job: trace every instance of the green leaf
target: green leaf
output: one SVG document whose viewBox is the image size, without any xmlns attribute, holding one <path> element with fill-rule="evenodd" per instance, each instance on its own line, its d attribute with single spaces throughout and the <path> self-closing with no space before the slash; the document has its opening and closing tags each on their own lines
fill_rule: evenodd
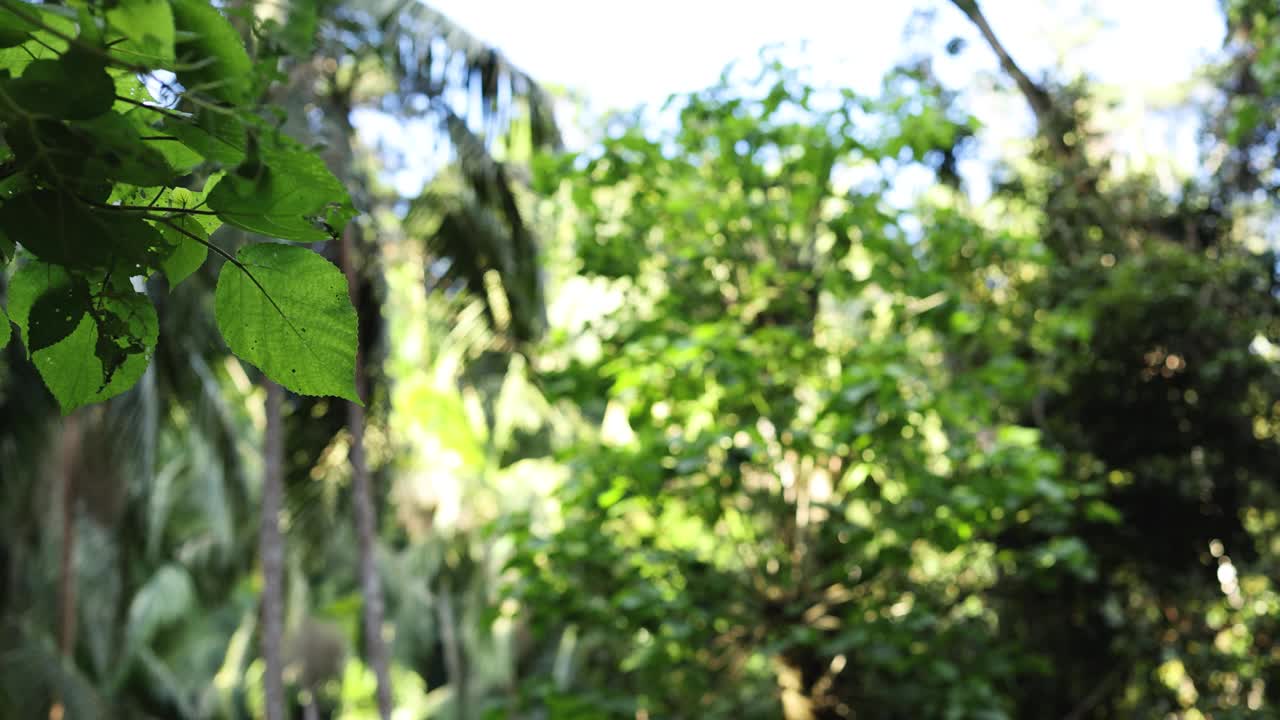
<svg viewBox="0 0 1280 720">
<path fill-rule="evenodd" d="M 169 225 L 161 224 L 156 227 L 175 249 L 162 261 L 161 268 L 168 280 L 171 289 L 175 287 L 201 267 L 207 259 L 208 247 L 192 239 L 192 235 L 208 242 L 209 235 L 204 226 L 192 215 L 173 217 L 170 222 L 182 229 L 180 231 Z"/>
<path fill-rule="evenodd" d="M 152 223 L 172 249 L 160 264 L 160 268 L 169 280 L 169 287 L 173 288 L 196 272 L 209 256 L 209 238 L 223 223 L 216 215 L 172 213 L 164 222 Z M 205 204 L 205 197 L 210 188 L 219 182 L 222 173 L 217 173 L 205 182 L 205 191 L 195 192 L 183 187 L 167 188 L 155 197 L 154 205 L 158 208 L 184 208 L 194 210 Z"/>
<path fill-rule="evenodd" d="M 157 267 L 172 248 L 159 233 L 139 216 L 109 209 L 95 211 L 67 194 L 46 190 L 38 190 L 25 193 L 0 205 L 0 230 L 11 240 L 20 244 L 41 260 L 74 268 L 110 268 L 127 276 L 145 273 L 147 267 Z"/>
<path fill-rule="evenodd" d="M 161 154 L 177 175 L 184 175 L 190 173 L 205 161 L 204 156 L 193 150 L 184 143 L 175 138 L 171 139 L 164 139 L 157 136 L 147 140 L 147 144 Z"/>
<path fill-rule="evenodd" d="M 127 115 L 110 112 L 92 120 L 81 123 L 76 127 L 83 130 L 91 138 L 95 158 L 94 169 L 103 177 L 138 186 L 157 186 L 171 184 L 175 179 L 176 172 L 165 155 L 143 139 L 142 131 L 146 127 L 137 123 L 140 116 L 132 112 Z"/>
<path fill-rule="evenodd" d="M 1090 521 L 1111 524 L 1118 524 L 1123 521 L 1123 516 L 1115 507 L 1101 500 L 1093 500 L 1085 507 L 1085 515 Z"/>
<path fill-rule="evenodd" d="M 112 109 L 122 114 L 126 114 L 130 112 L 149 113 L 154 120 L 159 120 L 164 116 L 153 110 L 144 110 L 134 103 L 153 103 L 156 99 L 142 81 L 137 73 L 112 67 L 107 70 L 113 81 L 115 87 L 114 91 L 116 98 Z"/>
<path fill-rule="evenodd" d="M 0 228 L 0 266 L 8 264 L 13 257 L 16 251 L 16 246 L 14 242 L 8 238 L 2 228 Z"/>
<path fill-rule="evenodd" d="M 244 105 L 252 101 L 253 66 L 235 29 L 222 14 L 205 0 L 171 0 L 175 27 L 182 39 L 176 45 L 177 62 L 179 67 L 178 79 L 189 92 L 210 96 L 237 105 Z"/>
<path fill-rule="evenodd" d="M 119 195 L 112 195 L 111 202 L 129 205 L 147 205 L 155 210 L 153 217 L 162 215 L 170 219 L 178 217 L 190 217 L 200 225 L 206 235 L 210 235 L 222 225 L 222 220 L 210 212 L 206 206 L 206 199 L 209 191 L 216 185 L 223 175 L 220 171 L 208 177 L 202 190 L 197 191 L 182 187 L 160 188 L 151 187 L 133 188 L 118 186 Z M 201 210 L 199 213 L 180 213 L 184 210 Z M 165 213 L 165 209 L 172 209 L 176 212 Z"/>
<path fill-rule="evenodd" d="M 0 307 L 0 350 L 3 350 L 8 344 L 10 340 L 12 331 L 11 327 L 10 320 L 3 307 Z"/>
<path fill-rule="evenodd" d="M 149 127 L 143 110 L 125 113 L 109 112 L 91 120 L 70 124 L 48 119 L 13 123 L 5 133 L 20 166 L 47 183 L 92 199 L 100 199 L 112 180 L 140 186 L 158 186 L 172 184 L 178 176 L 201 162 L 201 158 L 176 140 L 168 139 L 160 132 Z"/>
<path fill-rule="evenodd" d="M 188 148 L 198 153 L 208 160 L 228 166 L 237 166 L 246 158 L 247 132 L 245 126 L 238 118 L 230 114 L 213 112 L 198 113 L 192 121 L 184 121 L 173 118 L 166 118 L 162 126 L 164 132 L 177 138 Z"/>
<path fill-rule="evenodd" d="M 323 241 L 337 236 L 356 213 L 344 187 L 328 170 L 317 155 L 285 141 L 261 148 L 260 162 L 255 162 L 252 153 L 234 173 L 230 173 L 209 193 L 208 204 L 224 221 L 250 231 L 277 238 L 303 242 Z"/>
<path fill-rule="evenodd" d="M 73 333 L 90 308 L 89 284 L 82 278 L 73 276 L 69 282 L 48 288 L 31 306 L 27 320 L 26 344 L 29 354 L 56 344 Z"/>
<path fill-rule="evenodd" d="M 285 54 L 301 56 L 309 55 L 314 47 L 318 19 L 317 0 L 291 0 L 271 10 L 277 16 L 266 18 L 263 22 L 264 35 L 271 41 L 280 44 L 279 50 Z"/>
<path fill-rule="evenodd" d="M 19 172 L 0 180 L 0 201 L 4 201 L 16 196 L 31 189 L 32 185 L 30 177 L 24 173 Z"/>
<path fill-rule="evenodd" d="M 25 29 L 7 28 L 0 28 L 0 49 L 5 49 L 15 47 L 24 43 L 30 39 L 30 34 Z"/>
<path fill-rule="evenodd" d="M 67 41 L 48 30 L 40 29 L 35 21 L 66 36 L 74 35 L 76 31 L 75 23 L 69 18 L 55 11 L 62 8 L 43 7 L 21 2 L 17 8 L 8 6 L 0 7 L 0 23 L 9 34 L 10 41 L 16 39 L 21 32 L 29 38 L 15 46 L 0 44 L 0 75 L 6 70 L 12 78 L 21 75 L 26 67 L 35 60 L 54 59 L 67 48 Z"/>
<path fill-rule="evenodd" d="M 156 632 L 181 619 L 191 610 L 196 598 L 195 588 L 188 572 L 179 565 L 167 565 L 160 568 L 134 596 L 129 606 L 124 635 L 124 646 L 120 665 L 117 670 L 116 682 L 123 678 L 133 660 L 149 645 Z"/>
<path fill-rule="evenodd" d="M 174 60 L 175 32 L 173 15 L 167 0 L 121 0 L 105 14 L 108 28 L 107 39 L 124 38 L 111 46 L 111 53 L 126 63 L 152 68 L 159 67 L 170 67 Z"/>
<path fill-rule="evenodd" d="M 72 129 L 64 123 L 49 119 L 37 119 L 29 122 L 14 122 L 6 129 L 5 138 L 12 150 L 19 166 L 35 179 L 73 191 L 84 197 L 96 200 L 106 197 L 110 190 L 110 183 L 98 173 L 91 171 L 90 166 L 96 151 L 86 133 Z"/>
<path fill-rule="evenodd" d="M 86 299 L 79 290 L 67 291 L 85 280 L 56 265 L 34 262 L 21 267 L 9 285 L 9 309 L 39 373 L 65 414 L 81 406 L 113 397 L 131 388 L 145 371 L 158 338 L 158 321 L 153 306 L 145 295 L 135 292 L 126 280 L 110 284 L 91 283 L 91 291 Z M 54 340 L 77 317 L 74 329 L 64 337 Z M 83 307 L 74 306 L 77 299 L 84 303 Z"/>
<path fill-rule="evenodd" d="M 47 116 L 70 120 L 83 120 L 93 118 L 110 110 L 114 102 L 115 85 L 102 60 L 88 53 L 72 49 L 55 60 L 37 60 L 26 66 L 22 75 L 0 84 L 0 99 L 9 110 L 30 115 Z"/>
<path fill-rule="evenodd" d="M 218 326 L 232 351 L 287 389 L 302 395 L 331 395 L 359 402 L 354 383 L 357 340 L 357 317 L 349 299 L 346 280 L 339 269 L 319 255 L 305 248 L 271 243 L 247 245 L 238 252 L 237 259 L 244 269 L 229 262 L 222 267 L 215 294 L 215 312 Z"/>
<path fill-rule="evenodd" d="M 168 279 L 171 290 L 202 266 L 207 258 L 209 237 L 223 224 L 217 216 L 210 214 L 184 214 L 180 212 L 171 212 L 162 220 L 154 220 L 149 222 L 162 236 L 168 249 L 159 266 Z M 198 192 L 183 188 L 166 188 L 157 193 L 154 188 L 136 188 L 116 198 L 124 204 L 146 204 L 156 208 L 199 209 L 204 205 L 208 190 L 220 180 L 222 173 L 216 173 L 206 181 L 205 190 Z"/>
<path fill-rule="evenodd" d="M 315 35 L 318 24 L 318 0 L 295 0 L 290 4 L 287 24 L 283 31 L 283 36 L 288 49 L 292 54 L 305 55 L 314 47 Z"/>
<path fill-rule="evenodd" d="M 27 332 L 29 315 L 33 306 L 42 295 L 49 291 L 72 284 L 72 277 L 63 267 L 36 262 L 32 262 L 21 266 L 10 281 L 7 289 L 8 297 L 8 309 L 12 322 L 18 327 L 20 339 L 29 347 L 30 343 Z"/>
</svg>

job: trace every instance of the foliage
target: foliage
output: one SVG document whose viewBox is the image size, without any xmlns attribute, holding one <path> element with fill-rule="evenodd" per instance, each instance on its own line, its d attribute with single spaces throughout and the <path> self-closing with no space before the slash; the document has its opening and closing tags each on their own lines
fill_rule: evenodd
<svg viewBox="0 0 1280 720">
<path fill-rule="evenodd" d="M 312 328 L 311 341 L 331 348 L 329 354 L 255 352 L 237 340 L 245 332 L 260 335 L 307 324 L 285 287 L 262 281 L 255 270 L 211 243 L 211 235 L 222 222 L 283 240 L 310 242 L 336 237 L 355 212 L 345 191 L 319 158 L 282 134 L 258 100 L 276 78 L 278 57 L 249 58 L 237 30 L 222 13 L 201 0 L 129 0 L 58 7 L 7 0 L 0 8 L 7 32 L 0 56 L 0 123 L 5 143 L 0 152 L 4 191 L 0 206 L 0 230 L 7 263 L 16 244 L 30 254 L 10 290 L 9 310 L 37 369 L 65 412 L 118 395 L 133 386 L 146 368 L 158 339 L 152 301 L 130 280 L 163 271 L 173 287 L 196 270 L 211 250 L 226 259 L 221 283 L 255 296 L 267 311 L 219 317 L 234 350 L 281 384 L 298 393 L 354 396 L 355 316 L 350 310 Z M 311 253 L 278 252 L 275 271 L 304 277 Z M 204 176 L 210 179 L 198 193 L 187 188 Z"/>
<path fill-rule="evenodd" d="M 547 381 L 608 425 L 607 399 L 624 431 L 611 448 L 573 447 L 574 480 L 565 488 L 563 529 L 520 555 L 520 591 L 537 619 L 582 627 L 582 714 L 773 717 L 783 708 L 834 717 L 876 706 L 884 716 L 998 715 L 1010 709 L 1000 690 L 1036 656 L 992 637 L 999 620 L 983 595 L 1003 568 L 1025 568 L 1045 578 L 1094 572 L 1090 555 L 1076 538 L 1061 535 L 1016 551 L 999 550 L 1000 533 L 1023 523 L 1058 530 L 1096 493 L 1063 481 L 1059 462 L 998 398 L 1027 384 L 1029 367 L 1011 356 L 980 372 L 966 372 L 948 362 L 953 346 L 980 335 L 998 344 L 1009 339 L 963 301 L 976 275 L 946 272 L 959 246 L 969 243 L 982 271 L 1002 275 L 1034 260 L 1034 250 L 1000 234 L 983 234 L 948 207 L 957 199 L 943 193 L 937 212 L 952 219 L 922 240 L 884 197 L 888 173 L 946 151 L 974 125 L 911 71 L 890 78 L 879 100 L 839 94 L 832 110 L 795 75 L 776 66 L 744 97 L 720 86 L 686 98 L 676 133 L 651 139 L 629 126 L 575 167 L 570 158 L 555 169 L 568 173 L 583 274 L 613 278 L 620 305 L 596 332 L 601 350 Z M 860 169 L 871 176 L 854 187 L 845 178 Z"/>
<path fill-rule="evenodd" d="M 535 624 L 551 636 L 574 627 L 577 666 L 572 680 L 536 676 L 526 685 L 527 699 L 561 717 L 893 717 L 1156 716 L 1179 709 L 1229 713 L 1272 683 L 1251 654 L 1221 640 L 1228 625 L 1247 638 L 1270 637 L 1269 625 L 1246 608 L 1271 606 L 1276 594 L 1266 576 L 1274 541 L 1272 478 L 1280 458 L 1270 437 L 1278 377 L 1273 361 L 1250 349 L 1277 339 L 1275 258 L 1237 246 L 1202 191 L 1188 186 L 1179 204 L 1162 200 L 1143 178 L 1117 178 L 1079 145 L 1042 140 L 1037 167 L 1017 172 L 988 207 L 973 207 L 952 190 L 942 161 L 975 126 L 952 106 L 924 63 L 892 75 L 879 99 L 825 95 L 775 65 L 746 93 L 723 85 L 680 99 L 678 129 L 660 134 L 621 120 L 593 152 L 543 162 L 543 188 L 560 192 L 582 273 L 613 299 L 560 344 L 547 388 L 601 430 L 561 450 L 574 474 L 559 493 L 561 519 L 515 525 L 514 587 Z M 885 191 L 911 162 L 936 169 L 939 184 L 907 209 L 894 208 Z M 1071 126 L 1085 139 L 1088 118 L 1051 109 L 1050 134 Z M 1052 99 L 1066 108 L 1088 106 L 1067 87 Z M 1269 639 L 1251 650 L 1274 658 Z"/>
<path fill-rule="evenodd" d="M 354 357 L 346 351 L 355 345 L 356 319 L 347 294 L 347 284 L 340 271 L 321 257 L 302 248 L 271 244 L 245 246 L 236 255 L 244 273 L 223 275 L 219 280 L 215 301 L 219 326 L 233 352 L 261 367 L 289 367 L 290 381 L 285 387 L 308 394 L 341 396 L 359 403 L 354 384 Z"/>
</svg>

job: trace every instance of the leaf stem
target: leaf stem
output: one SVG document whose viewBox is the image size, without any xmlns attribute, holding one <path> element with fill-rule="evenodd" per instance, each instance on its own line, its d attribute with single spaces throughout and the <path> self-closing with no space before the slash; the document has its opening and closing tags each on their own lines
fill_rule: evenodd
<svg viewBox="0 0 1280 720">
<path fill-rule="evenodd" d="M 295 333 L 299 333 L 287 315 L 261 283 L 243 263 L 220 247 L 198 236 L 166 218 L 160 218 L 158 221 L 175 230 L 190 239 L 208 248 L 232 264 L 249 278 Z"/>
<path fill-rule="evenodd" d="M 171 118 L 184 121 L 189 122 L 191 118 L 178 112 L 139 101 L 120 95 L 116 95 L 115 99 L 138 107 L 153 111 Z"/>
<path fill-rule="evenodd" d="M 137 205 L 117 205 L 85 201 L 89 205 L 97 209 L 126 212 L 140 212 L 144 213 L 159 212 L 169 212 L 190 215 L 218 216 L 217 212 L 209 210 L 200 210 L 189 208 L 173 206 Z"/>
</svg>

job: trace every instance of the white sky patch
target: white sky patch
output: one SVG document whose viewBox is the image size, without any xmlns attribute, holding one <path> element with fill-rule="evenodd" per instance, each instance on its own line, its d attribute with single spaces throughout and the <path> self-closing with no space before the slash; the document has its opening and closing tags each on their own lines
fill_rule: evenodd
<svg viewBox="0 0 1280 720">
<path fill-rule="evenodd" d="M 995 59 L 966 18 L 947 1 L 867 0 L 652 0 L 647 3 L 601 2 L 597 0 L 429 0 L 431 5 L 481 39 L 501 49 L 517 65 L 543 84 L 566 86 L 585 97 L 594 112 L 660 105 L 668 96 L 714 85 L 729 62 L 753 60 L 764 45 L 804 48 L 803 53 L 790 52 L 810 70 L 807 79 L 819 86 L 848 87 L 867 95 L 877 95 L 883 74 L 911 52 L 902 35 L 915 7 L 936 9 L 936 20 L 929 34 L 936 50 L 954 35 L 967 40 L 967 48 L 954 59 L 937 53 L 936 72 L 947 86 L 962 91 L 963 103 L 986 124 L 978 154 L 961 167 L 978 201 L 988 194 L 987 171 L 1013 140 L 1027 137 L 1034 128 L 1021 99 L 988 91 L 993 79 L 1006 86 Z M 984 12 L 1013 57 L 1036 79 L 1052 68 L 1083 74 L 1109 89 L 1118 102 L 1114 115 L 1123 127 L 1113 137 L 1114 147 L 1143 168 L 1149 159 L 1172 157 L 1177 173 L 1191 173 L 1197 160 L 1195 114 L 1165 112 L 1162 103 L 1173 86 L 1189 81 L 1223 42 L 1224 26 L 1216 0 L 1123 0 L 1115 3 L 1096 0 L 981 0 Z M 398 189 L 413 192 L 439 165 L 443 156 L 425 141 L 430 128 L 398 129 L 364 118 L 354 119 L 364 135 L 406 152 L 406 162 L 390 175 Z M 581 127 L 565 127 L 569 148 L 579 149 L 590 140 Z M 1176 182 L 1172 168 L 1156 169 L 1165 181 Z"/>
<path fill-rule="evenodd" d="M 600 2 L 596 0 L 435 0 L 432 5 L 485 41 L 493 44 L 540 82 L 562 84 L 582 92 L 603 107 L 625 108 L 642 103 L 657 103 L 673 92 L 684 92 L 712 85 L 728 62 L 753 57 L 764 45 L 806 42 L 818 82 L 839 84 L 866 92 L 874 91 L 886 69 L 902 57 L 903 31 L 915 7 L 937 8 L 936 33 L 943 43 L 953 34 L 970 40 L 969 67 L 943 78 L 957 86 L 971 81 L 973 67 L 995 68 L 995 57 L 978 43 L 977 33 L 949 2 L 915 3 L 904 0 L 788 0 L 652 0 L 647 3 Z M 1065 58 L 1069 70 L 1084 70 L 1102 82 L 1136 88 L 1168 85 L 1186 79 L 1205 57 L 1221 45 L 1224 31 L 1216 0 L 1124 0 L 1120 2 L 982 0 L 984 12 L 1014 57 L 1034 74 Z M 1090 37 L 1088 46 L 1056 48 L 1054 35 L 1074 34 Z M 1098 16 L 1104 27 L 1092 34 L 1087 19 Z"/>
</svg>

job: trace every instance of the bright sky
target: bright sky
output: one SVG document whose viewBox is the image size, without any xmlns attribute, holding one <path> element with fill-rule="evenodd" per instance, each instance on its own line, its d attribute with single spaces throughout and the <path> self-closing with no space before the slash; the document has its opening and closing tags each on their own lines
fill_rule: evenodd
<svg viewBox="0 0 1280 720">
<path fill-rule="evenodd" d="M 956 58 L 940 58 L 934 68 L 948 86 L 979 91 L 965 93 L 968 106 L 986 125 L 980 163 L 993 159 L 1005 140 L 1026 136 L 1032 126 L 1022 101 L 981 91 L 978 78 L 996 73 L 996 60 L 967 19 L 946 0 L 654 0 L 643 3 L 590 0 L 426 0 L 484 41 L 499 48 L 515 63 L 543 83 L 570 87 L 585 97 L 594 111 L 660 104 L 670 94 L 699 89 L 714 83 L 728 62 L 751 59 L 766 45 L 806 46 L 801 60 L 812 69 L 812 81 L 875 94 L 884 71 L 907 54 L 903 32 L 915 7 L 937 8 L 932 47 L 939 48 L 954 35 L 965 39 L 968 47 Z M 1012 55 L 1034 77 L 1055 66 L 1083 72 L 1116 89 L 1124 134 L 1117 139 L 1126 151 L 1140 155 L 1174 156 L 1184 173 L 1196 160 L 1194 117 L 1156 114 L 1172 86 L 1191 79 L 1204 60 L 1221 47 L 1224 30 L 1217 0 L 980 0 L 985 14 Z M 422 181 L 420 172 L 410 172 L 396 182 L 412 186 Z M 572 147 L 587 139 L 568 127 L 566 137 Z"/>
<path fill-rule="evenodd" d="M 809 41 L 809 58 L 824 80 L 841 80 L 855 88 L 871 89 L 885 69 L 901 55 L 902 32 L 914 6 L 938 7 L 937 35 L 943 40 L 957 34 L 971 40 L 969 55 L 986 67 L 996 67 L 991 54 L 976 44 L 977 36 L 962 15 L 944 0 L 793 0 L 783 3 L 766 0 L 654 0 L 644 3 L 591 0 L 434 0 L 431 4 L 482 39 L 502 49 L 515 62 L 541 81 L 566 85 L 607 106 L 622 107 L 663 100 L 667 94 L 710 85 L 729 61 L 751 57 L 765 44 Z M 1224 28 L 1216 0 L 1126 0 L 1092 3 L 1087 0 L 982 0 L 983 11 L 1017 60 L 1028 69 L 1049 67 L 1055 60 L 1054 44 L 1087 34 L 1086 17 L 1102 17 L 1110 26 L 1101 30 L 1087 49 L 1070 54 L 1104 82 L 1152 85 L 1184 80 L 1201 56 L 1220 46 Z"/>
</svg>

